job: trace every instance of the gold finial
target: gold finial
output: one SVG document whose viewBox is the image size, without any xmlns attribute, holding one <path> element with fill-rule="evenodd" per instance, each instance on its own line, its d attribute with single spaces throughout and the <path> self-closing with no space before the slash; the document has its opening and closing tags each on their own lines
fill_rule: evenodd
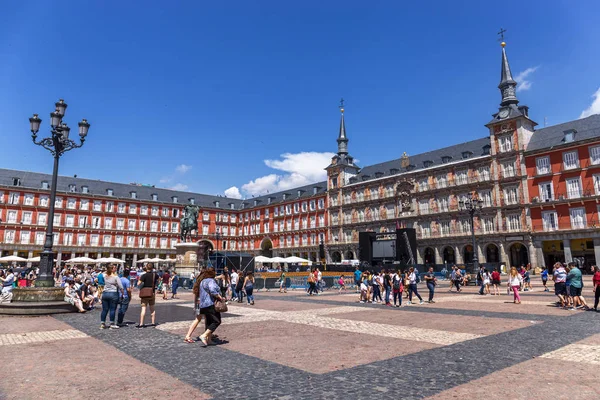
<svg viewBox="0 0 600 400">
<path fill-rule="evenodd" d="M 344 100 L 342 97 L 340 101 L 340 105 L 339 107 L 342 114 L 344 113 Z"/>
<path fill-rule="evenodd" d="M 503 49 L 506 45 L 506 42 L 502 41 L 504 42 L 501 42 L 501 47 L 503 47 Z"/>
</svg>

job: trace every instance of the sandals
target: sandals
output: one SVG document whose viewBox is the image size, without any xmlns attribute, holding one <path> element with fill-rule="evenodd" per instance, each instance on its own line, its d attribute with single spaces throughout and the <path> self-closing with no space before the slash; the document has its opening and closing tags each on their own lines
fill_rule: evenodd
<svg viewBox="0 0 600 400">
<path fill-rule="evenodd" d="M 192 344 L 195 343 L 195 340 L 191 339 L 190 337 L 186 337 L 184 340 L 185 344 L 186 343 Z"/>
</svg>

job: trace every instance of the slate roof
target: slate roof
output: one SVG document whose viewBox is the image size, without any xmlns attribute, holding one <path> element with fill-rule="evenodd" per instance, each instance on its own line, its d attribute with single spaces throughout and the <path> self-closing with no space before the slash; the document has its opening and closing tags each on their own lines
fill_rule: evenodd
<svg viewBox="0 0 600 400">
<path fill-rule="evenodd" d="M 89 195 L 96 196 L 107 196 L 107 189 L 113 189 L 113 199 L 131 199 L 131 192 L 136 192 L 136 200 L 152 201 L 152 194 L 157 194 L 157 202 L 173 204 L 173 196 L 177 197 L 179 204 L 189 204 L 189 198 L 194 198 L 194 204 L 202 207 L 217 208 L 215 202 L 219 202 L 219 209 L 231 209 L 232 203 L 237 211 L 242 208 L 242 203 L 246 203 L 245 208 L 253 208 L 254 200 L 258 200 L 257 206 L 263 206 L 267 204 L 267 198 L 272 197 L 271 204 L 283 201 L 283 193 L 287 194 L 285 202 L 297 199 L 312 197 L 314 188 L 318 187 L 317 194 L 322 195 L 326 188 L 326 181 L 275 193 L 244 200 L 225 197 L 173 190 L 133 184 L 128 184 L 63 176 L 59 176 L 57 182 L 57 192 L 67 196 L 70 192 L 70 185 L 76 185 L 76 194 L 82 195 L 82 187 L 87 186 Z M 0 186 L 13 186 L 13 178 L 20 178 L 20 188 L 29 189 L 42 189 L 42 181 L 51 182 L 51 175 L 42 173 L 5 169 L 0 169 Z M 298 190 L 302 192 L 298 198 Z"/>
<path fill-rule="evenodd" d="M 537 130 L 533 134 L 526 150 L 527 152 L 531 152 L 545 149 L 550 150 L 558 146 L 567 145 L 595 138 L 600 138 L 600 114 L 596 114 L 588 117 L 571 121 L 565 123 L 547 127 Z M 564 132 L 572 129 L 576 131 L 573 142 L 564 143 Z"/>
<path fill-rule="evenodd" d="M 444 164 L 441 157 L 452 157 L 446 163 L 450 163 L 463 160 L 463 152 L 471 152 L 470 158 L 484 156 L 484 146 L 490 146 L 490 141 L 489 137 L 485 137 L 479 139 L 415 155 L 409 155 L 410 164 L 415 167 L 410 171 L 417 171 L 441 165 Z M 359 182 L 377 178 L 376 173 L 382 173 L 381 177 L 393 175 L 391 169 L 398 169 L 397 173 L 406 172 L 406 168 L 401 168 L 401 158 L 364 167 L 357 176 Z M 424 163 L 429 160 L 432 163 L 426 168 Z M 366 175 L 369 179 L 363 179 Z"/>
</svg>

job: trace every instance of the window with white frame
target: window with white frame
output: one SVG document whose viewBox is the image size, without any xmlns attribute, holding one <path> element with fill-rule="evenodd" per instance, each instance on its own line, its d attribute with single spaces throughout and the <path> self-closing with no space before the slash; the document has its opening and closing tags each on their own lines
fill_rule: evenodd
<svg viewBox="0 0 600 400">
<path fill-rule="evenodd" d="M 136 225 L 136 220 L 130 219 L 128 221 L 128 230 L 133 231 L 135 231 Z"/>
<path fill-rule="evenodd" d="M 479 199 L 483 202 L 482 205 L 484 207 L 491 207 L 492 205 L 492 195 L 491 190 L 483 190 L 478 193 L 479 197 Z"/>
<path fill-rule="evenodd" d="M 103 246 L 106 247 L 110 247 L 112 242 L 112 237 L 109 235 L 104 235 L 103 238 Z"/>
<path fill-rule="evenodd" d="M 292 211 L 291 210 L 291 205 L 289 204 L 288 203 L 285 207 L 285 214 L 287 215 L 291 215 Z"/>
<path fill-rule="evenodd" d="M 316 206 L 316 204 L 315 200 L 310 200 L 309 205 L 309 209 L 312 211 L 314 211 Z M 276 211 L 277 211 L 276 207 L 275 210 Z"/>
<path fill-rule="evenodd" d="M 62 218 L 62 214 L 55 214 L 54 217 L 53 226 L 60 226 Z"/>
<path fill-rule="evenodd" d="M 160 247 L 164 249 L 165 248 L 167 248 L 167 238 L 164 238 L 164 237 L 160 239 Z"/>
<path fill-rule="evenodd" d="M 158 206 L 152 206 L 151 211 L 151 215 L 154 216 L 158 216 L 159 212 L 159 210 Z"/>
<path fill-rule="evenodd" d="M 203 214 L 203 221 L 209 221 L 209 213 L 208 211 L 204 211 Z"/>
<path fill-rule="evenodd" d="M 92 220 L 92 227 L 96 229 L 100 227 L 100 217 L 93 217 Z"/>
<path fill-rule="evenodd" d="M 539 184 L 539 192 L 540 198 L 538 199 L 542 202 L 546 202 L 554 200 L 554 193 L 553 186 L 552 182 L 544 182 Z"/>
<path fill-rule="evenodd" d="M 579 161 L 577 149 L 573 151 L 565 152 L 563 154 L 563 158 L 564 168 L 565 170 L 578 168 L 579 166 Z"/>
<path fill-rule="evenodd" d="M 205 225 L 205 226 L 202 227 L 202 234 L 204 235 L 208 235 L 209 231 L 209 227 Z"/>
<path fill-rule="evenodd" d="M 461 171 L 456 171 L 456 177 L 455 175 L 456 183 L 459 184 L 466 184 L 468 183 L 468 179 L 467 177 L 468 175 L 467 170 L 459 170 Z"/>
<path fill-rule="evenodd" d="M 230 218 L 231 222 L 232 223 L 236 223 L 237 218 L 235 214 L 231 214 Z"/>
<path fill-rule="evenodd" d="M 572 208 L 569 210 L 570 212 L 571 227 L 574 229 L 582 229 L 586 228 L 586 219 L 585 210 L 582 206 L 581 208 Z"/>
<path fill-rule="evenodd" d="M 4 234 L 4 242 L 8 244 L 10 244 L 14 243 L 15 233 L 15 231 L 11 230 L 6 230 Z"/>
<path fill-rule="evenodd" d="M 177 243 L 177 239 L 173 238 L 171 238 L 170 241 L 170 248 L 175 248 L 175 247 Z M 225 240 L 224 242 L 224 246 L 226 244 Z M 224 249 L 226 248 L 224 247 L 223 247 Z"/>
<path fill-rule="evenodd" d="M 438 188 L 445 188 L 447 185 L 447 174 L 440 174 L 442 175 L 438 175 L 436 179 L 436 184 Z"/>
<path fill-rule="evenodd" d="M 509 205 L 513 204 L 517 204 L 519 200 L 518 186 L 513 186 L 509 187 L 505 187 L 504 190 L 504 197 L 505 203 Z"/>
<path fill-rule="evenodd" d="M 23 212 L 22 215 L 22 223 L 26 225 L 30 225 L 32 222 L 32 212 Z"/>
<path fill-rule="evenodd" d="M 118 213 L 125 213 L 126 208 L 125 203 L 118 203 L 117 210 Z"/>
<path fill-rule="evenodd" d="M 513 150 L 512 135 L 506 135 L 498 137 L 499 149 L 501 153 L 508 152 Z"/>
<path fill-rule="evenodd" d="M 67 227 L 72 227 L 74 226 L 75 216 L 73 215 L 68 215 L 66 216 L 65 225 Z"/>
<path fill-rule="evenodd" d="M 325 225 L 325 220 L 324 215 L 319 215 L 319 227 L 324 227 Z"/>
<path fill-rule="evenodd" d="M 145 220 L 140 220 L 139 225 L 139 230 L 142 231 L 146 231 L 147 229 L 147 221 Z"/>
<path fill-rule="evenodd" d="M 95 247 L 99 245 L 99 235 L 97 234 L 92 234 L 91 236 L 90 245 Z"/>
<path fill-rule="evenodd" d="M 88 221 L 88 220 L 87 216 L 79 216 L 79 221 L 78 219 L 79 225 L 77 226 L 82 227 L 87 227 Z"/>
<path fill-rule="evenodd" d="M 67 200 L 67 204 L 66 208 L 69 209 L 75 209 L 76 207 L 76 199 L 72 198 L 68 198 Z"/>
<path fill-rule="evenodd" d="M 506 224 L 508 231 L 512 232 L 521 230 L 521 215 L 519 214 L 510 214 L 506 216 Z"/>
<path fill-rule="evenodd" d="M 132 248 L 135 246 L 135 237 L 131 236 L 128 236 L 127 239 L 127 247 Z"/>
<path fill-rule="evenodd" d="M 78 234 L 77 241 L 77 245 L 80 246 L 85 246 L 87 241 L 87 235 L 85 234 Z"/>
<path fill-rule="evenodd" d="M 53 242 L 51 243 L 55 244 L 59 243 L 60 233 L 55 233 L 57 232 L 53 233 Z"/>
<path fill-rule="evenodd" d="M 117 218 L 116 229 L 119 230 L 124 230 L 124 219 L 120 218 L 118 220 Z"/>
<path fill-rule="evenodd" d="M 114 203 L 111 201 L 107 201 L 105 207 L 107 212 L 113 212 L 114 208 Z"/>
<path fill-rule="evenodd" d="M 486 233 L 491 233 L 495 232 L 495 218 L 490 216 L 491 217 L 483 217 L 482 220 L 483 232 Z"/>
<path fill-rule="evenodd" d="M 9 199 L 8 204 L 10 204 L 14 205 L 19 204 L 19 202 L 20 194 L 16 192 L 13 192 L 9 193 Z"/>
<path fill-rule="evenodd" d="M 427 199 L 423 200 L 420 200 L 419 203 L 419 210 L 420 214 L 428 214 L 429 212 L 429 200 Z"/>
<path fill-rule="evenodd" d="M 36 232 L 35 239 L 35 245 L 43 245 L 45 241 L 45 234 L 42 232 Z"/>
<path fill-rule="evenodd" d="M 536 160 L 536 166 L 537 174 L 540 175 L 548 174 L 551 173 L 549 156 L 543 156 L 541 157 L 537 157 Z"/>
<path fill-rule="evenodd" d="M 596 195 L 600 194 L 600 174 L 596 174 L 594 175 L 593 176 L 593 182 L 595 193 Z"/>
<path fill-rule="evenodd" d="M 41 225 L 43 226 L 47 224 L 47 214 L 45 213 L 38 213 L 37 216 L 37 225 Z"/>
<path fill-rule="evenodd" d="M 80 202 L 80 210 L 88 210 L 89 208 L 89 200 L 87 199 L 81 199 Z"/>
<path fill-rule="evenodd" d="M 273 230 L 274 232 L 278 232 L 279 230 L 279 225 L 278 221 L 274 221 L 273 226 Z"/>
<path fill-rule="evenodd" d="M 124 243 L 124 237 L 120 235 L 119 234 L 116 238 L 115 243 L 116 247 L 122 247 Z"/>
<path fill-rule="evenodd" d="M 318 199 L 318 209 L 323 209 L 324 207 L 324 199 L 320 198 L 322 199 Z"/>
<path fill-rule="evenodd" d="M 502 173 L 504 178 L 514 177 L 515 175 L 515 162 L 513 161 L 510 161 L 502 163 Z"/>
<path fill-rule="evenodd" d="M 459 226 L 460 232 L 465 233 L 471 233 L 471 223 L 470 219 L 463 219 L 459 221 Z"/>
<path fill-rule="evenodd" d="M 578 177 L 576 178 L 566 179 L 567 192 L 567 196 L 569 199 L 573 199 L 580 198 L 581 196 L 581 185 L 580 178 Z"/>
<path fill-rule="evenodd" d="M 20 236 L 20 243 L 23 244 L 29 244 L 30 242 L 30 237 L 31 235 L 29 231 L 21 231 Z"/>
<path fill-rule="evenodd" d="M 150 240 L 150 248 L 156 248 L 157 246 L 157 238 L 155 237 L 151 237 Z"/>
<path fill-rule="evenodd" d="M 429 189 L 428 180 L 426 177 L 421 179 L 418 182 L 418 190 L 420 191 L 424 191 Z"/>
<path fill-rule="evenodd" d="M 299 211 L 299 203 L 295 203 L 293 206 L 293 211 L 294 213 L 298 213 Z"/>
<path fill-rule="evenodd" d="M 440 234 L 443 236 L 449 236 L 450 234 L 450 221 L 441 221 L 440 224 Z"/>
<path fill-rule="evenodd" d="M 130 204 L 129 207 L 129 213 L 132 214 L 136 214 L 137 212 L 137 205 L 135 204 Z"/>
<path fill-rule="evenodd" d="M 140 214 L 143 215 L 148 215 L 148 206 L 146 205 L 141 205 L 140 210 Z"/>
<path fill-rule="evenodd" d="M 480 181 L 486 181 L 490 180 L 490 167 L 488 166 L 483 166 L 478 168 L 478 176 Z"/>
<path fill-rule="evenodd" d="M 162 210 L 162 216 L 165 217 L 169 217 L 170 209 L 165 207 L 163 207 Z"/>
<path fill-rule="evenodd" d="M 179 224 L 176 222 L 172 222 L 171 225 L 171 232 L 173 233 L 177 233 L 179 229 Z"/>
<path fill-rule="evenodd" d="M 49 197 L 45 195 L 41 195 L 39 198 L 39 205 L 42 207 L 48 207 L 49 199 Z"/>
<path fill-rule="evenodd" d="M 24 197 L 24 204 L 29 206 L 33 206 L 34 204 L 34 195 L 32 194 L 25 194 Z"/>
<path fill-rule="evenodd" d="M 236 234 L 236 229 L 237 231 L 236 227 L 232 226 L 233 227 L 230 227 L 231 236 L 235 236 Z"/>
<path fill-rule="evenodd" d="M 559 229 L 558 224 L 558 220 L 556 211 L 543 211 L 542 214 L 542 220 L 543 230 L 546 231 L 554 231 L 558 229 Z"/>
<path fill-rule="evenodd" d="M 10 223 L 17 223 L 17 211 L 15 210 L 9 210 L 7 214 L 7 222 Z"/>
<path fill-rule="evenodd" d="M 168 222 L 161 222 L 161 232 L 164 233 L 168 232 Z"/>
<path fill-rule="evenodd" d="M 590 160 L 591 165 L 596 165 L 600 164 L 600 146 L 594 146 L 589 148 Z"/>
<path fill-rule="evenodd" d="M 142 236 L 138 238 L 138 247 L 143 248 L 146 246 L 146 238 Z"/>
<path fill-rule="evenodd" d="M 104 228 L 107 229 L 112 229 L 113 221 L 113 219 L 109 217 L 105 217 L 104 222 Z"/>
</svg>

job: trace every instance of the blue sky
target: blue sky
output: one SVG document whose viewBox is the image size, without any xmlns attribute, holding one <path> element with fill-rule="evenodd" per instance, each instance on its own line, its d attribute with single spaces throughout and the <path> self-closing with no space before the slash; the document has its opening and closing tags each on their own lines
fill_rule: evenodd
<svg viewBox="0 0 600 400">
<path fill-rule="evenodd" d="M 339 120 L 338 101 L 344 96 L 350 152 L 363 166 L 445 146 L 488 135 L 484 126 L 499 104 L 500 49 L 496 36 L 501 26 L 506 29 L 507 50 L 514 77 L 529 70 L 518 96 L 541 127 L 579 118 L 584 110 L 600 112 L 599 38 L 600 3 L 591 1 L 417 2 L 372 1 L 232 2 L 175 1 L 85 2 L 66 0 L 59 3 L 45 1 L 7 2 L 0 17 L 0 73 L 1 167 L 50 172 L 52 163 L 49 153 L 31 143 L 27 119 L 34 111 L 40 114 L 47 132 L 48 115 L 59 96 L 69 104 L 65 120 L 73 127 L 83 117 L 92 123 L 85 147 L 68 153 L 62 160 L 60 174 L 123 182 L 141 182 L 217 195 L 235 185 L 243 197 L 322 179 L 329 153 L 335 151 Z"/>
</svg>

